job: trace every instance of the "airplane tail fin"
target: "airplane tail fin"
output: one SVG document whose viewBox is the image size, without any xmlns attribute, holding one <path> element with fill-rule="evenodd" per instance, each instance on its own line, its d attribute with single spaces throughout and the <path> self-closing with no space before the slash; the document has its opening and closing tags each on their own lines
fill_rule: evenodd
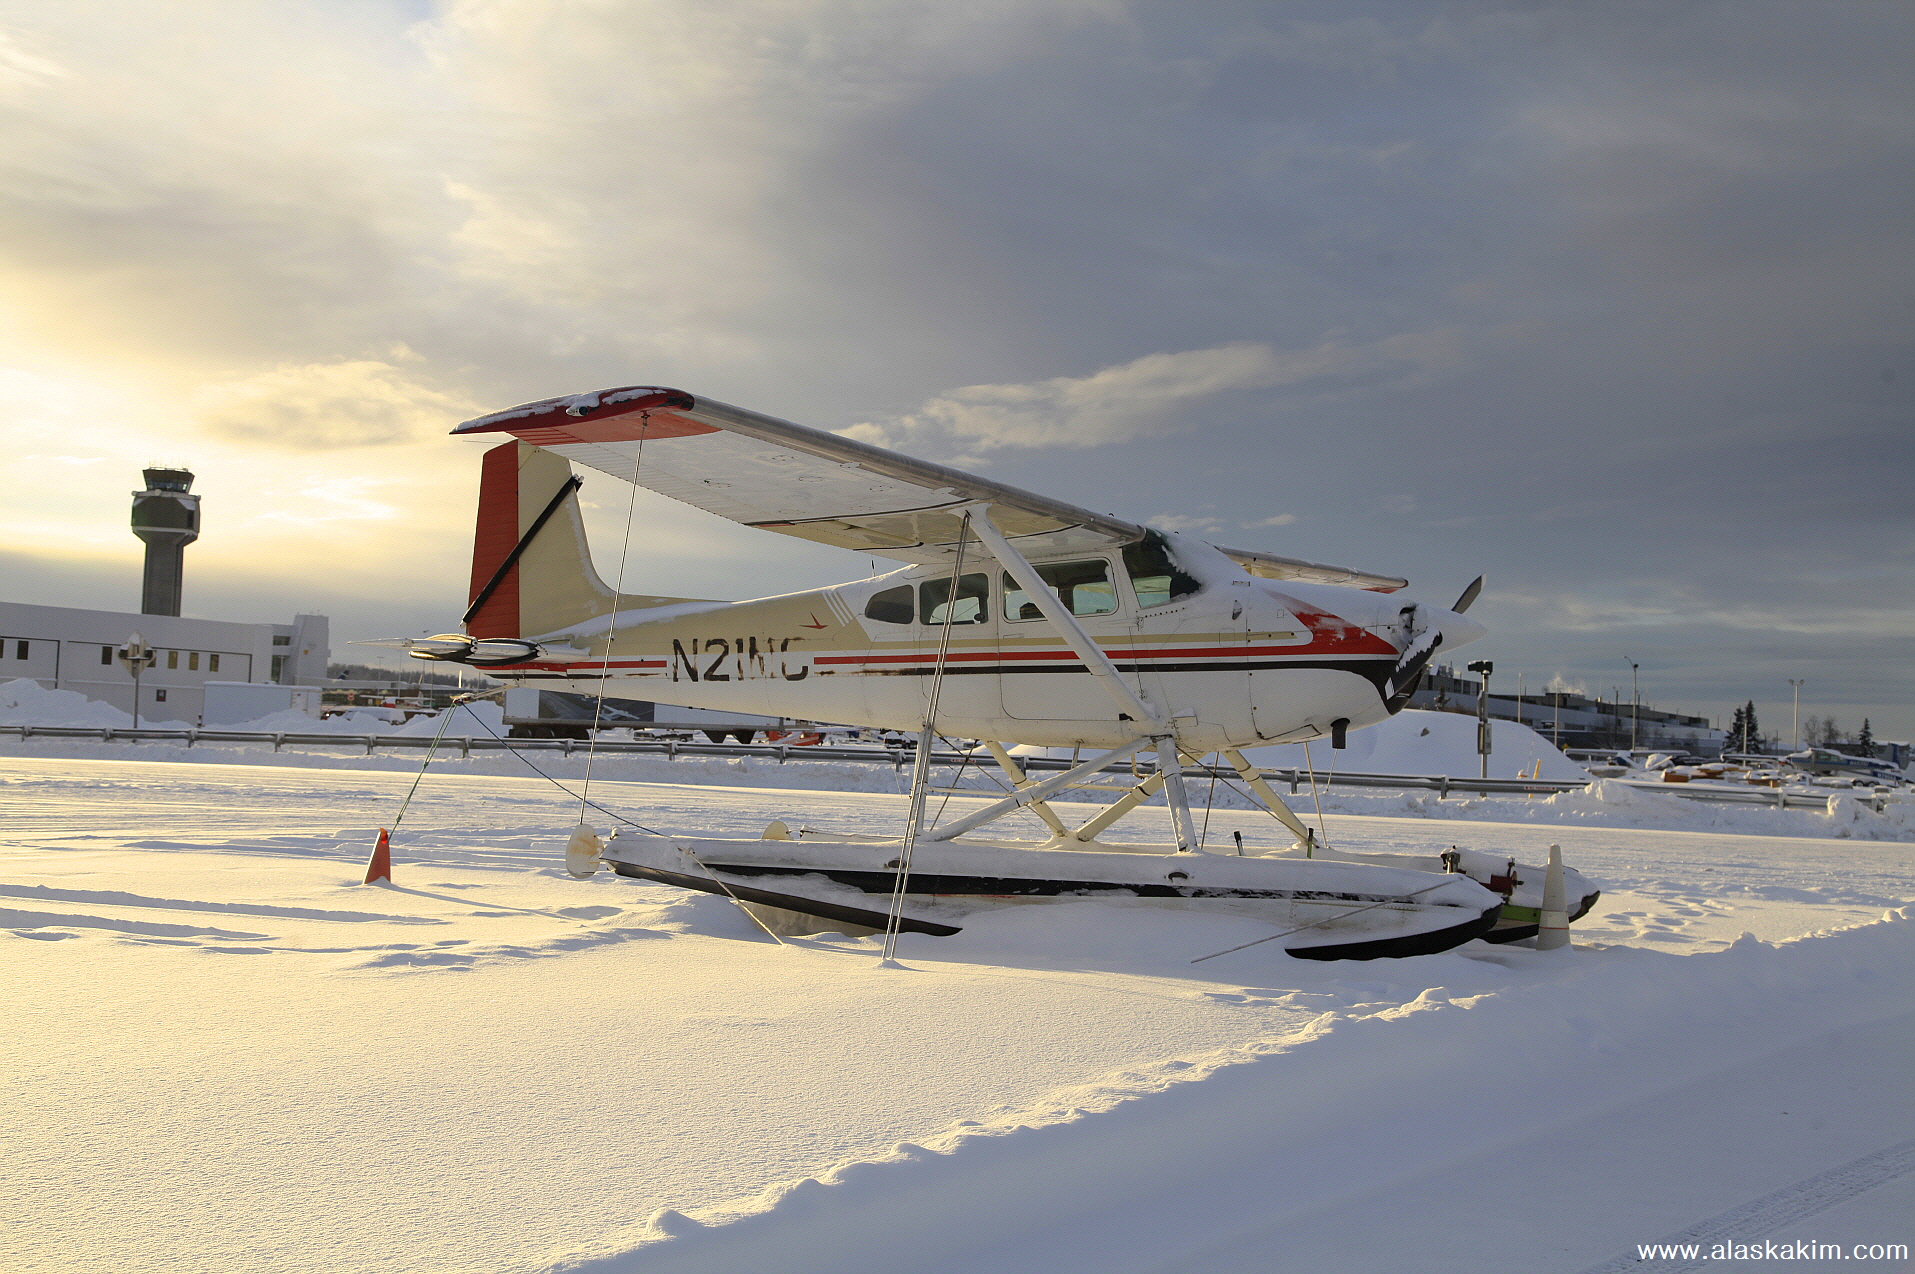
<svg viewBox="0 0 1915 1274">
<path fill-rule="evenodd" d="M 519 637 L 548 634 L 612 611 L 615 595 L 594 570 L 576 495 L 579 484 L 565 458 L 516 440 L 487 451 L 483 458 L 465 632 L 474 637 Z"/>
<path fill-rule="evenodd" d="M 471 637 L 537 637 L 558 632 L 612 612 L 707 600 L 631 593 L 618 594 L 600 578 L 593 565 L 576 494 L 580 483 L 565 458 L 519 440 L 490 449 L 483 457 L 465 632 Z"/>
</svg>

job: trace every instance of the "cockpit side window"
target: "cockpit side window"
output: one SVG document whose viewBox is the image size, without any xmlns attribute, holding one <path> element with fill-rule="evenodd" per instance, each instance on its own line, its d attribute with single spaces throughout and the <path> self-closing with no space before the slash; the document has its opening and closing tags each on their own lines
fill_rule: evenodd
<svg viewBox="0 0 1915 1274">
<path fill-rule="evenodd" d="M 1087 616 L 1113 613 L 1117 608 L 1117 600 L 1107 563 L 1100 558 L 1082 561 L 1044 564 L 1035 567 L 1039 575 L 1058 595 L 1073 615 Z M 1038 606 L 1007 572 L 1003 578 L 1004 600 L 1004 618 L 1012 620 L 1030 620 L 1043 618 Z"/>
<path fill-rule="evenodd" d="M 1197 593 L 1201 586 L 1198 580 L 1181 569 L 1171 554 L 1167 538 L 1160 532 L 1150 529 L 1141 541 L 1125 547 L 1122 558 L 1140 607 L 1146 608 L 1169 603 Z"/>
<path fill-rule="evenodd" d="M 959 579 L 956 605 L 948 621 L 953 625 L 980 624 L 988 621 L 988 575 L 984 573 L 962 575 Z M 925 581 L 919 585 L 920 614 L 927 625 L 940 626 L 947 622 L 947 601 L 951 587 L 950 577 L 946 577 Z"/>
<path fill-rule="evenodd" d="M 884 590 L 874 594 L 868 601 L 863 613 L 866 618 L 882 622 L 898 624 L 911 624 L 914 615 L 913 590 L 909 584 Z"/>
</svg>

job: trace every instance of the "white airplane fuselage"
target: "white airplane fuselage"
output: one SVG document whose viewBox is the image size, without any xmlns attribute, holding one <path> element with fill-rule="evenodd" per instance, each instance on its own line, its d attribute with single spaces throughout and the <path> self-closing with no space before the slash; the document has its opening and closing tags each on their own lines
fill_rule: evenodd
<svg viewBox="0 0 1915 1274">
<path fill-rule="evenodd" d="M 951 566 L 912 566 L 875 578 L 792 594 L 730 603 L 696 602 L 619 611 L 557 632 L 525 635 L 542 647 L 538 658 L 485 671 L 509 682 L 676 705 L 908 731 L 922 729 L 934 683 L 937 690 L 936 730 L 946 736 L 1057 746 L 1119 747 L 1139 736 L 1139 725 L 981 544 L 961 566 L 955 620 L 947 626 L 941 606 L 951 591 Z M 1385 688 L 1405 649 L 1431 624 L 1443 632 L 1445 649 L 1473 639 L 1483 630 L 1465 617 L 1390 593 L 1252 576 L 1210 545 L 1188 536 L 1168 536 L 1179 572 L 1133 578 L 1122 550 L 1027 556 L 1050 579 L 1084 632 L 1107 654 L 1130 689 L 1174 728 L 1181 747 L 1190 752 L 1305 740 L 1374 723 L 1389 716 Z"/>
</svg>

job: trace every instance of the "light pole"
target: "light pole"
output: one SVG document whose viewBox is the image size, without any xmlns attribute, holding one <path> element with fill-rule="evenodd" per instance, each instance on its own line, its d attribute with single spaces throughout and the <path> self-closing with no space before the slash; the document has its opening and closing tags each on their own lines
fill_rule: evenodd
<svg viewBox="0 0 1915 1274">
<path fill-rule="evenodd" d="M 1638 674 L 1639 664 L 1632 660 L 1629 660 L 1632 671 L 1632 715 L 1631 748 L 1632 754 L 1637 749 L 1639 740 L 1640 706 Z"/>
<path fill-rule="evenodd" d="M 133 681 L 133 728 L 138 729 L 140 720 L 141 675 L 145 669 L 154 665 L 157 659 L 157 651 L 147 646 L 138 632 L 130 634 L 129 641 L 116 652 L 118 660 L 127 666 Z"/>
<path fill-rule="evenodd" d="M 1467 664 L 1467 670 L 1481 675 L 1478 702 L 1478 749 L 1481 765 L 1480 777 L 1487 779 L 1488 760 L 1491 752 L 1491 729 L 1488 716 L 1489 679 L 1493 669 L 1493 661 L 1478 661 Z"/>
<path fill-rule="evenodd" d="M 1788 679 L 1793 691 L 1792 714 L 1792 751 L 1800 750 L 1799 729 L 1799 706 L 1800 688 L 1804 683 L 1804 679 Z"/>
</svg>

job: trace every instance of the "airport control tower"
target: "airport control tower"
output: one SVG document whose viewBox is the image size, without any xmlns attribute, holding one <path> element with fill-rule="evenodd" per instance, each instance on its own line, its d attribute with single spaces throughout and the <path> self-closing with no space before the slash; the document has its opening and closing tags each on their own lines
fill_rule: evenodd
<svg viewBox="0 0 1915 1274">
<path fill-rule="evenodd" d="M 199 537 L 199 496 L 188 493 L 195 475 L 183 469 L 149 468 L 143 471 L 147 489 L 133 493 L 131 524 L 133 532 L 146 543 L 141 612 L 147 614 L 177 616 L 181 613 L 183 561 L 183 549 Z"/>
</svg>

